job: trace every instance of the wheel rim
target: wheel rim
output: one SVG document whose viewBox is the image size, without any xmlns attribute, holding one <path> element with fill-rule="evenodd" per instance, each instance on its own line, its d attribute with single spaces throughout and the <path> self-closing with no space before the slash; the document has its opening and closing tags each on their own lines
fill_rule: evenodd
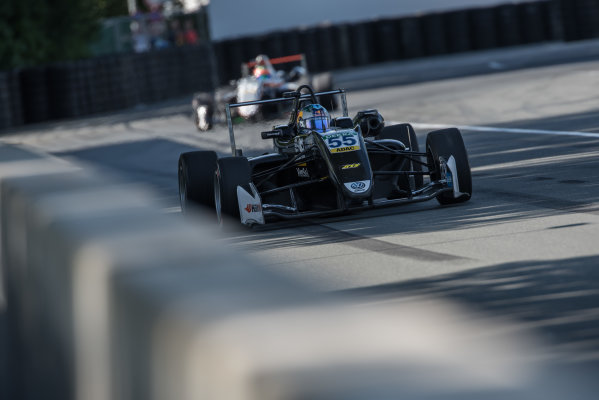
<svg viewBox="0 0 599 400">
<path fill-rule="evenodd" d="M 179 194 L 181 211 L 184 212 L 186 211 L 187 193 L 187 186 L 183 167 L 180 163 L 179 168 Z"/>
</svg>

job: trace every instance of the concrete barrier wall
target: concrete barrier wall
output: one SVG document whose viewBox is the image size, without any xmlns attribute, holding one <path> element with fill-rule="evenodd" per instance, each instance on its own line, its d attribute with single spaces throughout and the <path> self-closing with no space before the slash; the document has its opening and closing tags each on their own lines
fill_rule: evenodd
<svg viewBox="0 0 599 400">
<path fill-rule="evenodd" d="M 214 230 L 200 215 L 190 223 L 176 214 L 164 214 L 143 187 L 122 183 L 16 146 L 0 146 L 0 221 L 3 286 L 6 296 L 10 380 L 10 400 L 56 399 L 65 400 L 170 400 L 215 399 L 239 400 L 412 398 L 416 399 L 565 398 L 574 391 L 579 395 L 597 392 L 574 370 L 564 371 L 547 364 L 548 354 L 533 337 L 506 321 L 494 321 L 443 300 L 428 299 L 394 302 L 355 303 L 347 298 L 315 293 L 302 285 L 260 267 L 259 262 L 226 247 L 214 237 Z"/>
</svg>

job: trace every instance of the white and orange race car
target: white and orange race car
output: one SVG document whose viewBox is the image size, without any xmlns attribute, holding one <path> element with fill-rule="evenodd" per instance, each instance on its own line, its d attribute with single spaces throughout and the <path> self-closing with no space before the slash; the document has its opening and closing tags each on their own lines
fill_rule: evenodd
<svg viewBox="0 0 599 400">
<path fill-rule="evenodd" d="M 226 104 L 246 102 L 279 98 L 284 92 L 294 91 L 302 85 L 309 84 L 318 92 L 332 91 L 333 85 L 331 73 L 324 73 L 313 75 L 308 74 L 306 59 L 302 53 L 278 58 L 270 59 L 265 55 L 258 55 L 254 60 L 242 64 L 241 69 L 242 77 L 226 86 L 218 89 L 212 93 L 203 92 L 194 94 L 192 101 L 193 120 L 196 127 L 199 131 L 206 131 L 212 128 L 213 124 L 220 121 L 225 121 L 224 109 Z M 248 120 L 260 120 L 271 115 L 277 115 L 280 111 L 276 105 L 267 103 L 240 107 L 234 116 Z M 332 95 L 318 100 L 329 109 L 336 109 L 335 99 Z M 274 65 L 289 67 L 275 70 Z"/>
</svg>

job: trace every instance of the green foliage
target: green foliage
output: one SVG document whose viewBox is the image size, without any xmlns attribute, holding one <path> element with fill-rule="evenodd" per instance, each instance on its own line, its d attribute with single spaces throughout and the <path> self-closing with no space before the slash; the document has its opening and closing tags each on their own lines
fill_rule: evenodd
<svg viewBox="0 0 599 400">
<path fill-rule="evenodd" d="M 101 12 L 98 0 L 0 0 L 0 69 L 46 64 L 50 62 L 75 59 L 85 57 L 88 53 L 88 45 L 95 37 L 98 31 Z"/>
<path fill-rule="evenodd" d="M 128 11 L 127 0 L 97 0 L 98 7 L 100 14 L 102 18 L 107 18 L 119 16 L 123 16 L 128 15 Z"/>
</svg>

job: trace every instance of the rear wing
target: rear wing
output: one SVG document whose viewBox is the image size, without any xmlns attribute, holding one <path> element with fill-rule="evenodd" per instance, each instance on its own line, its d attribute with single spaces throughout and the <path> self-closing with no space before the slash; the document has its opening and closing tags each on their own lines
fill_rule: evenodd
<svg viewBox="0 0 599 400">
<path fill-rule="evenodd" d="M 270 62 L 273 66 L 282 64 L 295 63 L 299 63 L 301 67 L 307 71 L 307 62 L 304 54 L 295 54 L 297 55 L 292 55 L 270 59 Z M 249 61 L 241 64 L 242 76 L 248 76 L 250 69 L 256 65 L 256 61 Z"/>
<path fill-rule="evenodd" d="M 231 114 L 231 109 L 234 108 L 246 106 L 282 102 L 296 101 L 298 97 L 284 97 L 282 98 L 269 99 L 227 104 L 226 103 L 225 109 L 230 139 L 231 150 L 233 156 L 238 156 L 235 141 L 233 125 Z M 339 94 L 341 98 L 343 116 L 348 117 L 349 116 L 348 112 L 345 89 L 338 89 L 336 90 L 314 93 L 314 96 L 331 95 Z M 301 95 L 298 99 L 307 99 L 311 98 L 311 94 L 307 93 Z"/>
</svg>

